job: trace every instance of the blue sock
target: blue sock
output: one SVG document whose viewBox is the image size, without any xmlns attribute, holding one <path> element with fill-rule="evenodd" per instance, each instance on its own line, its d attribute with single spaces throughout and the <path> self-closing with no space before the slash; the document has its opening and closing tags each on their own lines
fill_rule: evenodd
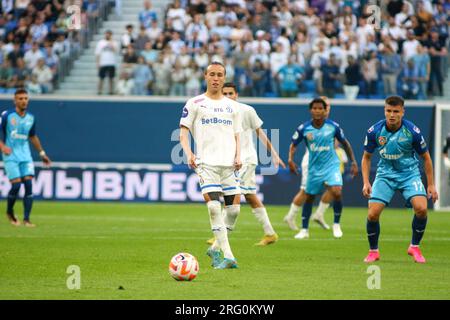
<svg viewBox="0 0 450 320">
<path fill-rule="evenodd" d="M 334 222 L 335 224 L 339 224 L 340 222 L 343 206 L 342 201 L 334 201 L 333 205 L 334 213 Z"/>
<path fill-rule="evenodd" d="M 378 241 L 380 233 L 380 225 L 379 221 L 373 221 L 367 220 L 366 228 L 367 232 L 368 239 L 371 251 L 372 250 L 374 250 L 378 249 Z"/>
<path fill-rule="evenodd" d="M 31 211 L 33 202 L 32 185 L 32 180 L 25 180 L 24 182 L 25 190 L 25 194 L 23 199 L 24 211 L 24 220 L 28 221 L 30 216 Z"/>
<path fill-rule="evenodd" d="M 412 226 L 412 239 L 411 244 L 414 245 L 419 245 L 422 238 L 424 234 L 427 222 L 427 217 L 423 218 L 416 217 L 418 216 L 416 215 L 415 214 L 413 219 Z"/>
<path fill-rule="evenodd" d="M 309 220 L 312 213 L 312 211 L 313 203 L 311 203 L 305 202 L 303 206 L 302 217 L 302 228 L 307 229 L 308 229 L 309 225 Z"/>
<path fill-rule="evenodd" d="M 13 208 L 15 203 L 20 189 L 21 184 L 20 182 L 18 183 L 12 183 L 11 188 L 8 194 L 7 201 L 7 213 L 11 215 L 15 213 L 14 212 Z"/>
</svg>

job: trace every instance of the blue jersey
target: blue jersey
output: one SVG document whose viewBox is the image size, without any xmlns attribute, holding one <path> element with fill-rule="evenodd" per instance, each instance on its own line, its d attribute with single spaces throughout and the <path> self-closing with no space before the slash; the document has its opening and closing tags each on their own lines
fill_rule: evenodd
<svg viewBox="0 0 450 320">
<path fill-rule="evenodd" d="M 380 121 L 368 129 L 364 145 L 364 150 L 369 153 L 373 153 L 378 148 L 380 159 L 377 170 L 377 177 L 387 177 L 394 178 L 420 174 L 419 167 L 419 162 L 415 153 L 421 155 L 428 151 L 426 142 L 419 129 L 411 122 L 404 119 L 400 128 L 394 132 L 388 131 L 385 120 Z"/>
<path fill-rule="evenodd" d="M 3 154 L 3 161 L 14 161 L 21 162 L 32 161 L 32 159 L 29 144 L 29 137 L 35 136 L 35 119 L 33 115 L 27 112 L 22 118 L 13 108 L 12 110 L 4 111 L 1 115 L 0 124 L 3 135 L 3 141 L 6 146 L 12 149 L 12 153 L 8 155 Z"/>
<path fill-rule="evenodd" d="M 335 150 L 335 137 L 343 144 L 346 140 L 343 131 L 338 124 L 333 121 L 326 119 L 321 128 L 314 128 L 312 120 L 311 120 L 300 125 L 296 130 L 292 138 L 293 145 L 296 146 L 304 139 L 306 146 L 309 151 L 309 172 L 322 172 L 335 167 L 339 168 L 340 162 Z"/>
</svg>

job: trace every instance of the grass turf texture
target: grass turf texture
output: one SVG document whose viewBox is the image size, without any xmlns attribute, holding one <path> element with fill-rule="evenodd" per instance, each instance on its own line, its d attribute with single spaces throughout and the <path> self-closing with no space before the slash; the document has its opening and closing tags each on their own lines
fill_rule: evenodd
<svg viewBox="0 0 450 320">
<path fill-rule="evenodd" d="M 388 209 L 382 214 L 380 244 L 381 260 L 374 264 L 381 269 L 381 290 L 367 289 L 368 265 L 362 262 L 368 250 L 365 228 L 366 209 L 344 208 L 342 223 L 344 237 L 339 240 L 332 239 L 332 232 L 323 230 L 311 221 L 310 240 L 294 240 L 294 234 L 282 220 L 289 207 L 268 206 L 268 210 L 272 223 L 280 238 L 277 243 L 266 247 L 254 247 L 255 243 L 263 236 L 262 229 L 247 205 L 243 205 L 236 230 L 231 236 L 231 245 L 239 264 L 239 270 L 214 270 L 210 265 L 210 260 L 205 254 L 207 247 L 205 242 L 211 235 L 207 211 L 205 205 L 184 205 L 36 202 L 31 217 L 37 228 L 16 227 L 9 225 L 4 215 L 0 225 L 0 299 L 254 299 L 450 299 L 450 267 L 450 213 L 430 212 L 428 224 L 421 249 L 428 262 L 424 265 L 415 264 L 406 253 L 411 236 L 412 211 Z M 168 265 L 172 256 L 180 252 L 189 252 L 198 258 L 201 270 L 193 282 L 177 282 L 168 275 Z M 81 290 L 69 290 L 65 284 L 70 274 L 66 273 L 68 265 L 78 265 L 81 270 Z M 328 209 L 325 220 L 332 223 L 332 212 Z M 21 203 L 16 203 L 16 212 L 21 212 Z"/>
</svg>

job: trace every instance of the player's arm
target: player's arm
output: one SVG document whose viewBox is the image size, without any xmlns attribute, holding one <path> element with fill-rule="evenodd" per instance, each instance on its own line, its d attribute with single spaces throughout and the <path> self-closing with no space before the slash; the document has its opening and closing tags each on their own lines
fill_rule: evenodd
<svg viewBox="0 0 450 320">
<path fill-rule="evenodd" d="M 342 128 L 340 128 L 336 123 L 335 126 L 336 127 L 335 134 L 335 138 L 341 143 L 346 154 L 348 158 L 351 162 L 351 173 L 354 178 L 358 173 L 358 165 L 354 156 L 354 153 L 350 144 L 348 140 L 346 139 Z"/>
<path fill-rule="evenodd" d="M 370 173 L 371 165 L 372 153 L 370 153 L 366 151 L 364 151 L 361 164 L 361 169 L 363 180 L 363 187 L 362 192 L 365 198 L 370 198 L 372 190 L 372 188 L 370 182 Z"/>
<path fill-rule="evenodd" d="M 428 151 L 420 155 L 424 161 L 424 168 L 427 179 L 427 193 L 429 200 L 430 198 L 435 202 L 438 198 L 438 194 L 434 183 L 433 166 L 431 157 Z"/>
<path fill-rule="evenodd" d="M 7 116 L 7 112 L 5 111 L 1 114 L 0 121 L 0 131 L 2 132 L 3 136 L 4 139 L 6 139 L 6 132 Z M 12 151 L 10 147 L 6 146 L 2 138 L 1 140 L 0 138 L 0 151 L 6 155 L 10 155 Z"/>
<path fill-rule="evenodd" d="M 282 161 L 277 152 L 273 146 L 271 142 L 265 133 L 261 128 L 257 128 L 256 130 L 258 138 L 262 141 L 266 148 L 266 149 L 270 151 L 273 159 L 274 159 L 274 164 L 276 169 L 280 164 L 282 168 L 286 168 L 286 164 Z"/>
<path fill-rule="evenodd" d="M 40 140 L 37 135 L 34 135 L 29 137 L 30 141 L 36 150 L 38 151 L 41 158 L 43 162 L 46 166 L 50 166 L 51 165 L 51 161 L 50 159 L 45 152 L 41 144 Z"/>
<path fill-rule="evenodd" d="M 236 150 L 235 155 L 234 166 L 236 170 L 240 170 L 242 166 L 241 155 L 240 136 L 239 132 L 235 134 Z"/>
<path fill-rule="evenodd" d="M 192 152 L 189 141 L 189 129 L 181 124 L 180 135 L 180 143 L 183 149 L 183 150 L 187 157 L 188 162 L 188 166 L 194 169 L 197 168 L 196 159 L 196 155 Z"/>
<path fill-rule="evenodd" d="M 298 168 L 298 167 L 294 160 L 294 156 L 297 149 L 297 146 L 292 143 L 291 142 L 289 149 L 289 155 L 288 162 L 289 168 L 291 172 L 297 174 L 295 175 L 299 175 Z"/>
</svg>

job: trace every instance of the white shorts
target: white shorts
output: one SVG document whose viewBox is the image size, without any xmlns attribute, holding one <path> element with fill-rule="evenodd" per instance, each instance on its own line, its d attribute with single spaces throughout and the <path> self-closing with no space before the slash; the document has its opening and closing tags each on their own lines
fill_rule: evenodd
<svg viewBox="0 0 450 320">
<path fill-rule="evenodd" d="M 246 164 L 241 168 L 239 172 L 240 184 L 241 194 L 256 194 L 256 175 L 255 171 L 256 169 L 256 165 L 252 164 Z"/>
<path fill-rule="evenodd" d="M 201 164 L 197 166 L 196 172 L 199 178 L 199 182 L 202 194 L 206 194 L 212 192 L 218 192 L 223 193 L 224 196 L 231 195 L 240 194 L 239 179 L 237 173 L 233 167 L 214 166 L 210 166 L 205 164 Z"/>
</svg>

